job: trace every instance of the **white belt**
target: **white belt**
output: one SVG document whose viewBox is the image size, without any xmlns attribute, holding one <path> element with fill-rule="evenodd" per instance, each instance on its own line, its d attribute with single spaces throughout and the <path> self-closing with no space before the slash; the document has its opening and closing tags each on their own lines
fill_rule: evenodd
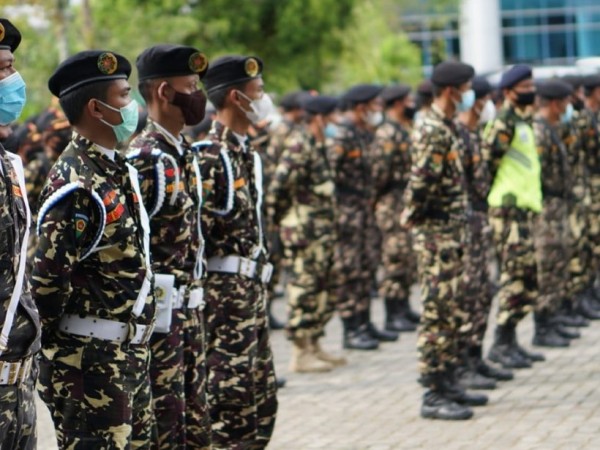
<svg viewBox="0 0 600 450">
<path fill-rule="evenodd" d="M 189 296 L 187 303 L 185 302 L 187 286 L 183 285 L 178 290 L 174 290 L 173 295 L 173 303 L 172 310 L 180 309 L 184 307 L 184 305 L 189 309 L 204 309 L 205 303 L 203 299 L 203 288 L 195 288 L 190 291 Z"/>
<path fill-rule="evenodd" d="M 31 372 L 33 357 L 32 355 L 20 361 L 10 362 L 4 361 L 0 361 L 0 385 L 19 385 L 27 380 Z"/>
<path fill-rule="evenodd" d="M 234 256 L 216 257 L 208 258 L 207 265 L 208 272 L 219 272 L 224 273 L 239 274 L 252 279 L 259 278 L 261 282 L 268 283 L 272 277 L 273 268 L 272 264 L 268 263 L 263 266 L 259 274 L 257 274 L 257 270 L 258 266 L 257 262 L 248 258 L 232 255 Z"/>
<path fill-rule="evenodd" d="M 76 315 L 65 315 L 61 320 L 59 328 L 63 332 L 80 336 L 91 337 L 109 341 L 125 342 L 127 338 L 129 330 L 128 324 L 121 322 L 104 319 L 92 316 L 82 318 Z M 134 337 L 130 341 L 131 344 L 143 344 L 147 343 L 152 333 L 153 327 L 150 325 L 145 325 L 135 324 L 136 330 Z"/>
</svg>

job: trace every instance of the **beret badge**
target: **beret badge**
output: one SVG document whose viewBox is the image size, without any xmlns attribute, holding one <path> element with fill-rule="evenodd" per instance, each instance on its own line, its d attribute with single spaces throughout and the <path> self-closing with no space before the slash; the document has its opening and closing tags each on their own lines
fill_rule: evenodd
<svg viewBox="0 0 600 450">
<path fill-rule="evenodd" d="M 245 63 L 245 71 L 248 76 L 253 77 L 257 76 L 259 72 L 259 65 L 255 58 L 248 58 Z"/>
<path fill-rule="evenodd" d="M 4 26 L 0 23 L 0 42 L 2 42 L 5 36 L 5 30 Z"/>
<path fill-rule="evenodd" d="M 112 75 L 117 69 L 118 64 L 117 59 L 115 55 L 109 52 L 105 52 L 98 56 L 97 65 L 100 72 L 106 75 Z"/>
<path fill-rule="evenodd" d="M 189 56 L 188 64 L 190 69 L 191 70 L 196 73 L 202 73 L 207 69 L 208 65 L 208 61 L 207 57 L 203 54 L 198 52 L 196 52 Z"/>
</svg>

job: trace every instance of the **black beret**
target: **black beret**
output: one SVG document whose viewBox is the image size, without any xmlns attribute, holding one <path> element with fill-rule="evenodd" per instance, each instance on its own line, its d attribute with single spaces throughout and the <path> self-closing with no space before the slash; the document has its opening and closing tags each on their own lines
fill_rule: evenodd
<svg viewBox="0 0 600 450">
<path fill-rule="evenodd" d="M 407 85 L 401 84 L 385 87 L 382 91 L 380 95 L 386 105 L 390 105 L 397 100 L 401 100 L 405 98 L 409 95 L 411 91 L 411 87 Z"/>
<path fill-rule="evenodd" d="M 367 103 L 377 97 L 381 93 L 383 88 L 381 86 L 370 84 L 360 84 L 352 87 L 342 95 L 341 100 L 343 104 L 348 105 L 364 103 Z"/>
<path fill-rule="evenodd" d="M 261 59 L 257 57 L 251 56 L 228 55 L 219 58 L 212 63 L 209 68 L 203 79 L 204 85 L 208 93 L 236 84 L 243 83 L 261 77 L 263 68 L 263 63 Z"/>
<path fill-rule="evenodd" d="M 119 54 L 107 51 L 93 50 L 78 53 L 68 58 L 59 65 L 48 81 L 48 85 L 49 89 L 53 95 L 60 97 L 81 87 L 95 83 L 119 79 L 128 79 L 131 72 L 131 66 L 128 60 Z"/>
<path fill-rule="evenodd" d="M 532 78 L 532 69 L 530 66 L 522 64 L 516 64 L 502 74 L 501 80 L 499 84 L 499 89 L 510 89 L 518 83 L 522 81 L 527 79 Z"/>
<path fill-rule="evenodd" d="M 476 99 L 479 99 L 491 93 L 493 89 L 492 86 L 486 78 L 482 76 L 476 76 L 472 82 L 472 88 L 475 94 Z"/>
<path fill-rule="evenodd" d="M 285 110 L 290 111 L 296 109 L 300 109 L 302 106 L 302 102 L 305 96 L 311 95 L 305 91 L 295 91 L 284 94 L 279 102 L 279 106 Z"/>
<path fill-rule="evenodd" d="M 593 74 L 595 75 L 590 75 L 583 77 L 582 81 L 582 85 L 587 89 L 596 89 L 594 88 L 600 87 L 600 75 L 597 75 Z"/>
<path fill-rule="evenodd" d="M 425 79 L 417 88 L 417 92 L 420 96 L 425 97 L 429 96 L 430 98 L 433 94 L 432 89 L 432 84 L 430 79 Z"/>
<path fill-rule="evenodd" d="M 13 52 L 17 49 L 21 41 L 21 35 L 17 28 L 7 19 L 3 18 L 0 18 L 0 50 L 9 50 Z"/>
<path fill-rule="evenodd" d="M 566 83 L 570 84 L 574 89 L 577 89 L 581 87 L 583 82 L 584 77 L 580 75 L 566 75 L 560 78 L 560 79 Z"/>
<path fill-rule="evenodd" d="M 457 87 L 467 82 L 473 78 L 475 73 L 474 68 L 470 65 L 459 62 L 451 61 L 445 61 L 438 64 L 434 69 L 431 78 L 432 83 L 438 86 L 453 86 Z"/>
<path fill-rule="evenodd" d="M 536 91 L 537 95 L 543 98 L 552 100 L 553 99 L 563 99 L 568 97 L 573 94 L 573 89 L 571 85 L 561 80 L 555 79 L 550 79 L 552 80 L 547 80 L 536 85 Z"/>
<path fill-rule="evenodd" d="M 327 115 L 333 112 L 337 108 L 338 104 L 338 99 L 331 96 L 326 96 L 319 95 L 315 96 L 310 96 L 303 99 L 302 106 L 305 111 L 310 114 L 320 114 Z"/>
<path fill-rule="evenodd" d="M 198 75 L 201 79 L 205 74 L 209 65 L 207 57 L 197 49 L 192 47 L 179 45 L 161 44 L 149 48 L 143 51 L 136 59 L 136 65 L 138 72 L 138 77 L 139 81 L 155 78 L 194 75 Z"/>
</svg>

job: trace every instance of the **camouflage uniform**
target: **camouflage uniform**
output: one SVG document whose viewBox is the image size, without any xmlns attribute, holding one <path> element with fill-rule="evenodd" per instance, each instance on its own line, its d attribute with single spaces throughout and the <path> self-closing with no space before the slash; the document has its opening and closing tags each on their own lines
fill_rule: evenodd
<svg viewBox="0 0 600 450">
<path fill-rule="evenodd" d="M 499 303 L 497 318 L 497 324 L 514 326 L 532 310 L 538 294 L 537 287 L 537 269 L 532 231 L 535 214 L 528 210 L 519 208 L 507 198 L 504 207 L 489 207 L 490 223 L 499 264 L 500 278 L 500 288 L 498 293 Z M 516 123 L 521 122 L 531 124 L 532 119 L 529 114 L 520 114 L 511 106 L 506 104 L 499 112 L 495 120 L 489 123 L 483 134 L 483 149 L 485 158 L 489 160 L 493 178 L 496 174 L 502 158 L 509 150 L 514 136 Z"/>
<path fill-rule="evenodd" d="M 117 152 L 112 159 L 97 146 L 79 135 L 74 135 L 72 141 L 53 167 L 41 195 L 38 223 L 39 245 L 34 261 L 32 290 L 43 324 L 42 354 L 39 381 L 40 395 L 49 407 L 56 429 L 59 447 L 76 449 L 148 447 L 154 439 L 149 375 L 149 349 L 147 343 L 154 319 L 155 310 L 151 287 L 147 227 L 143 220 L 145 211 L 132 182 L 137 175 Z"/>
<path fill-rule="evenodd" d="M 336 137 L 328 150 L 328 157 L 335 182 L 336 230 L 337 237 L 334 260 L 334 265 L 337 308 L 342 318 L 357 318 L 368 312 L 370 304 L 370 294 L 374 276 L 372 254 L 369 249 L 370 241 L 369 230 L 375 225 L 373 205 L 374 194 L 368 150 L 373 138 L 372 133 L 358 128 L 349 122 L 339 125 Z"/>
<path fill-rule="evenodd" d="M 291 278 L 287 287 L 289 314 L 287 325 L 288 339 L 317 338 L 324 335 L 324 327 L 331 317 L 334 307 L 330 292 L 331 271 L 333 263 L 334 228 L 333 203 L 334 186 L 324 146 L 316 141 L 308 134 L 297 129 L 291 132 L 287 138 L 266 197 L 266 204 L 271 218 L 279 227 L 285 257 L 291 262 Z"/>
<path fill-rule="evenodd" d="M 458 134 L 455 124 L 447 119 L 437 106 L 433 105 L 430 111 L 426 112 L 415 128 L 412 135 L 414 153 L 410 180 L 405 192 L 406 207 L 402 214 L 402 224 L 412 226 L 416 252 L 418 256 L 418 265 L 423 309 L 417 344 L 420 359 L 419 370 L 425 376 L 447 373 L 458 363 L 458 340 L 461 327 L 465 324 L 467 316 L 461 309 L 464 301 L 464 271 L 465 229 L 468 206 L 465 175 L 461 160 L 465 151 L 464 143 Z"/>
<path fill-rule="evenodd" d="M 464 143 L 463 165 L 471 210 L 468 222 L 465 257 L 465 294 L 462 309 L 468 315 L 466 331 L 463 335 L 462 344 L 471 349 L 481 349 L 493 298 L 493 290 L 491 284 L 488 263 L 488 250 L 491 246 L 491 230 L 487 214 L 487 197 L 490 188 L 491 178 L 488 165 L 482 156 L 480 128 L 472 129 L 457 121 L 457 129 Z"/>
<path fill-rule="evenodd" d="M 206 354 L 208 377 L 207 395 L 212 423 L 212 443 L 217 448 L 246 449 L 262 449 L 266 447 L 273 432 L 277 407 L 275 376 L 267 324 L 265 283 L 261 279 L 261 275 L 268 267 L 260 215 L 262 186 L 259 179 L 261 175 L 260 156 L 252 149 L 239 142 L 233 132 L 216 120 L 207 138 L 213 143 L 201 152 L 201 171 L 203 184 L 202 231 L 205 237 L 208 274 L 205 283 Z M 237 261 L 236 272 L 222 270 L 228 257 Z"/>
<path fill-rule="evenodd" d="M 8 450 L 13 449 L 32 450 L 36 448 L 37 441 L 36 424 L 36 411 L 34 399 L 35 382 L 37 377 L 37 367 L 35 356 L 40 348 L 40 324 L 37 310 L 32 300 L 28 281 L 25 275 L 24 266 L 21 270 L 22 288 L 20 296 L 15 298 L 17 302 L 12 327 L 5 329 L 13 292 L 18 284 L 20 257 L 26 258 L 22 246 L 28 226 L 28 215 L 24 187 L 19 181 L 16 166 L 21 164 L 18 155 L 8 155 L 0 144 L 0 255 L 2 263 L 0 269 L 0 328 L 3 332 L 0 338 L 0 448 Z"/>
<path fill-rule="evenodd" d="M 194 272 L 197 257 L 201 258 L 198 254 L 201 245 L 198 227 L 198 216 L 201 200 L 198 195 L 199 182 L 194 168 L 196 156 L 184 140 L 179 142 L 172 136 L 167 134 L 149 119 L 144 131 L 131 143 L 128 158 L 138 171 L 143 199 L 150 216 L 151 236 L 151 251 L 153 259 L 153 270 L 155 274 L 170 274 L 175 276 L 175 297 L 177 304 L 172 307 L 170 329 L 154 330 L 150 343 L 151 356 L 150 371 L 152 386 L 153 407 L 158 429 L 158 447 L 162 449 L 176 448 L 210 448 L 210 422 L 206 400 L 206 368 L 203 337 L 203 316 L 198 302 L 189 307 L 190 291 L 201 286 L 201 270 Z"/>
<path fill-rule="evenodd" d="M 387 119 L 376 131 L 373 149 L 373 179 L 376 193 L 375 212 L 376 221 L 382 236 L 382 261 L 384 272 L 383 278 L 379 285 L 379 294 L 381 298 L 399 301 L 408 299 L 410 295 L 410 288 L 414 282 L 416 270 L 416 259 L 412 249 L 412 244 L 409 230 L 400 226 L 400 217 L 403 207 L 403 193 L 409 179 L 411 167 L 410 132 L 397 123 Z"/>
<path fill-rule="evenodd" d="M 560 130 L 558 126 L 553 126 L 543 119 L 538 117 L 533 122 L 537 149 L 540 156 L 543 199 L 543 210 L 535 219 L 534 238 L 537 262 L 537 272 L 539 292 L 535 306 L 536 313 L 554 313 L 560 306 L 563 299 L 567 298 L 567 291 L 570 250 L 570 232 L 568 223 L 569 203 L 571 193 L 570 174 L 567 157 L 567 150 L 560 136 Z"/>
</svg>

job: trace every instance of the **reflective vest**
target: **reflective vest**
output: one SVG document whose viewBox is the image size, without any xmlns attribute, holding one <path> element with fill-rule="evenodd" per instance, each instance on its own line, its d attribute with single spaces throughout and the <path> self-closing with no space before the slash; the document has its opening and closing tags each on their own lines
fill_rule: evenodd
<svg viewBox="0 0 600 450">
<path fill-rule="evenodd" d="M 541 166 L 535 142 L 533 128 L 525 122 L 520 122 L 515 125 L 514 135 L 508 152 L 503 156 L 488 197 L 488 203 L 490 207 L 515 206 L 521 209 L 526 209 L 536 212 L 542 212 Z"/>
</svg>

